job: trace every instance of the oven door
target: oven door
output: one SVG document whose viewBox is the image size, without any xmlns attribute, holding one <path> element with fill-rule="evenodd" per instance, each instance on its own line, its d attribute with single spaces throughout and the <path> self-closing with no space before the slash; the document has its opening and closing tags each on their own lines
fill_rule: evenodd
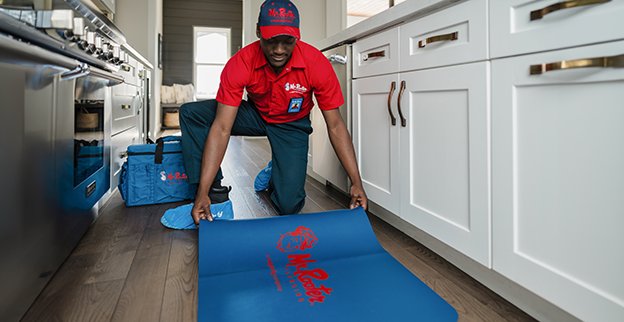
<svg viewBox="0 0 624 322">
<path fill-rule="evenodd" d="M 97 202 L 110 189 L 111 87 L 124 81 L 121 77 L 99 69 L 83 65 L 78 68 L 60 77 L 57 86 L 58 91 L 56 107 L 55 154 L 56 172 L 57 176 L 56 181 L 57 189 L 63 210 L 71 212 L 77 211 L 82 212 L 90 210 Z"/>
</svg>

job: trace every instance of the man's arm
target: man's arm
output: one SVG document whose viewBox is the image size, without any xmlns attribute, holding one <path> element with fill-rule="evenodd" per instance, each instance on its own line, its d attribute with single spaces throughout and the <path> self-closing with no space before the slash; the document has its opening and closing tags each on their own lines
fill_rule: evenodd
<svg viewBox="0 0 624 322">
<path fill-rule="evenodd" d="M 225 105 L 219 102 L 217 106 L 217 112 L 205 143 L 202 161 L 200 180 L 196 198 L 191 214 L 196 226 L 199 226 L 199 220 L 202 219 L 212 220 L 210 209 L 211 202 L 208 194 L 225 154 L 226 149 L 229 141 L 232 127 L 238 111 L 237 107 Z"/>
<path fill-rule="evenodd" d="M 368 200 L 365 191 L 364 191 L 359 171 L 351 138 L 338 108 L 330 110 L 322 110 L 323 115 L 326 123 L 330 141 L 340 161 L 347 173 L 352 183 L 350 192 L 351 196 L 350 208 L 352 209 L 358 206 L 362 206 L 366 211 Z"/>
</svg>

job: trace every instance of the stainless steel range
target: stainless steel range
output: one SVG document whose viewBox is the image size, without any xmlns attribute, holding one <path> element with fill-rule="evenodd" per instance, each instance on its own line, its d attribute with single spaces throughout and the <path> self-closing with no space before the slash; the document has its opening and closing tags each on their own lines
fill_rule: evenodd
<svg viewBox="0 0 624 322">
<path fill-rule="evenodd" d="M 124 36 L 107 17 L 99 12 L 92 2 L 75 0 L 1 0 L 0 5 L 0 131 L 0 167 L 2 182 L 0 186 L 1 221 L 0 232 L 0 321 L 19 321 L 43 288 L 97 216 L 99 201 L 116 187 L 115 174 L 120 158 L 112 155 L 111 141 L 116 134 L 138 129 L 144 93 L 142 86 L 145 72 L 137 60 L 138 54 L 127 44 Z"/>
</svg>

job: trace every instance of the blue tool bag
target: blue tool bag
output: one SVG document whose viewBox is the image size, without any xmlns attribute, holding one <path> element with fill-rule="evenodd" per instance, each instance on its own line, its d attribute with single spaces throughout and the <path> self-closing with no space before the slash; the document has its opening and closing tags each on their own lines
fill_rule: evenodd
<svg viewBox="0 0 624 322">
<path fill-rule="evenodd" d="M 127 152 L 128 156 L 127 161 L 123 164 L 119 182 L 119 190 L 127 206 L 147 205 L 179 201 L 195 198 L 197 185 L 190 185 L 185 170 L 181 149 L 181 136 L 169 136 L 157 139 L 156 143 L 129 146 Z"/>
</svg>

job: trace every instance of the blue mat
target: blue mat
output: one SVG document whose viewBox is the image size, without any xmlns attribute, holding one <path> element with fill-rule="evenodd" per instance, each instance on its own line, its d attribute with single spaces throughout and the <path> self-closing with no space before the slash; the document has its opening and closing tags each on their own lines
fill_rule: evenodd
<svg viewBox="0 0 624 322">
<path fill-rule="evenodd" d="M 457 311 L 383 249 L 377 241 L 363 208 L 319 213 L 246 220 L 200 221 L 199 238 L 199 266 L 198 321 L 271 321 L 436 321 L 445 322 L 458 320 Z"/>
</svg>

